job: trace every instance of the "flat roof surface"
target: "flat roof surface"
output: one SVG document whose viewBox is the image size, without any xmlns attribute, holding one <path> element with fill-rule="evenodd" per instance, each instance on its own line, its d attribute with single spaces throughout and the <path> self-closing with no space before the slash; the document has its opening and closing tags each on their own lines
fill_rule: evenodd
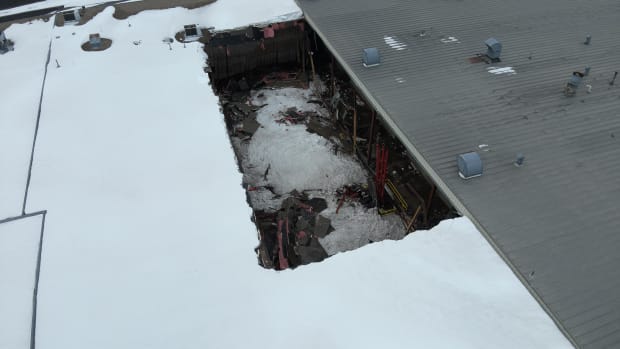
<svg viewBox="0 0 620 349">
<path fill-rule="evenodd" d="M 620 77 L 613 87 L 610 83 L 615 71 L 620 71 L 620 3 L 615 0 L 588 2 L 576 0 L 518 1 L 468 0 L 464 1 L 410 0 L 297 0 L 305 16 L 361 90 L 455 206 L 475 223 L 577 346 L 600 348 L 620 345 L 620 235 L 618 229 L 620 191 Z M 456 156 L 471 151 L 478 151 L 484 163 L 484 176 L 465 181 L 458 177 Z M 471 63 L 469 59 L 487 51 L 483 41 L 493 36 L 504 44 L 500 63 Z M 592 67 L 574 97 L 565 97 L 563 90 L 573 71 L 584 71 L 586 66 Z M 362 49 L 369 47 L 379 48 L 382 62 L 379 67 L 365 68 L 362 64 Z M 517 153 L 524 153 L 525 163 L 520 168 L 513 165 Z M 591 45 L 584 44 L 587 34 L 592 36 Z"/>
</svg>

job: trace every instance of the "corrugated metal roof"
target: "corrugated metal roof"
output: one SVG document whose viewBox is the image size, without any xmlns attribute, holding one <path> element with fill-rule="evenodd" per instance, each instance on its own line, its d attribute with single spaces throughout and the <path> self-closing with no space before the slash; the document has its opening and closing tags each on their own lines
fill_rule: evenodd
<svg viewBox="0 0 620 349">
<path fill-rule="evenodd" d="M 513 1 L 481 0 L 297 0 L 308 21 L 317 31 L 358 86 L 456 207 L 469 216 L 574 343 L 583 347 L 602 348 L 620 346 L 620 153 L 620 77 L 614 86 L 608 85 L 614 72 L 620 70 L 620 3 L 616 0 L 527 0 Z M 485 167 L 483 177 L 465 181 L 457 176 L 456 155 L 474 150 L 480 152 Z M 486 51 L 483 41 L 493 36 L 503 43 L 502 62 L 473 64 L 467 59 Z M 575 97 L 564 97 L 563 88 L 573 71 L 583 71 L 586 65 L 591 67 Z M 383 64 L 373 68 L 362 67 L 362 49 L 368 47 L 379 47 Z M 525 164 L 521 168 L 513 165 L 517 153 L 525 154 Z M 512 68 L 514 74 L 495 74 L 491 72 L 492 68 Z M 587 34 L 593 35 L 591 45 L 583 45 Z"/>
</svg>

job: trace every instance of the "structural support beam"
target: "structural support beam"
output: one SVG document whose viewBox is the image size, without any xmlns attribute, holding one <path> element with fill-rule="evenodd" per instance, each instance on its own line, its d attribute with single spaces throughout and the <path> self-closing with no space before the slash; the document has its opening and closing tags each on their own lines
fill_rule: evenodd
<svg viewBox="0 0 620 349">
<path fill-rule="evenodd" d="M 420 208 L 421 208 L 423 215 L 423 221 L 425 226 L 428 226 L 428 219 L 427 204 L 423 198 L 411 183 L 405 183 L 405 185 L 409 191 L 413 193 L 420 203 L 419 209 Z"/>
<path fill-rule="evenodd" d="M 355 153 L 357 148 L 357 94 L 354 90 L 353 109 L 353 153 Z"/>
<path fill-rule="evenodd" d="M 376 117 L 376 113 L 374 109 L 372 109 L 371 123 L 368 138 L 367 159 L 367 163 L 370 164 L 371 159 L 372 147 L 374 142 L 374 138 Z"/>
<path fill-rule="evenodd" d="M 312 70 L 312 81 L 315 82 L 316 80 L 316 74 L 314 62 L 313 58 L 313 54 L 314 54 L 312 51 L 308 51 L 309 56 Z"/>
<path fill-rule="evenodd" d="M 407 224 L 406 229 L 406 233 L 409 233 L 411 228 L 420 212 L 422 207 L 422 204 L 420 204 L 417 208 L 415 212 Z"/>
<path fill-rule="evenodd" d="M 426 209 L 427 213 L 430 213 L 431 203 L 434 196 L 435 190 L 436 190 L 436 186 L 429 181 L 429 182 L 432 185 L 431 190 L 426 201 Z"/>
<path fill-rule="evenodd" d="M 335 61 L 333 55 L 329 55 L 331 56 L 330 71 L 331 80 L 330 87 L 331 97 L 333 98 L 335 95 Z"/>
</svg>

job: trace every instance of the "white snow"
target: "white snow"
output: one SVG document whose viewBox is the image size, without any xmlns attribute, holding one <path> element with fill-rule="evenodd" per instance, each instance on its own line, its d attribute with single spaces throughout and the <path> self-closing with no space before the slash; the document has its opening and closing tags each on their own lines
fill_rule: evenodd
<svg viewBox="0 0 620 349">
<path fill-rule="evenodd" d="M 301 11 L 293 0 L 261 0 L 258 6 L 256 0 L 220 0 L 206 7 L 193 10 L 186 10 L 179 7 L 175 10 L 183 10 L 183 17 L 179 17 L 178 12 L 170 14 L 172 21 L 183 18 L 183 24 L 195 23 L 211 27 L 224 29 L 240 27 L 252 23 L 261 23 L 287 21 L 296 19 L 302 16 Z M 59 0 L 47 0 L 45 1 L 17 7 L 0 11 L 0 16 L 2 16 L 34 10 L 57 6 L 73 7 L 76 6 L 91 6 L 104 3 L 103 1 Z M 169 36 L 174 33 L 166 32 Z M 249 9 L 245 11 L 240 11 L 240 9 Z M 174 28 L 177 30 L 181 30 L 182 28 Z"/>
<path fill-rule="evenodd" d="M 33 139 L 44 71 L 50 37 L 51 23 L 37 21 L 31 24 L 22 25 L 20 30 L 16 30 L 16 26 L 6 29 L 6 37 L 15 42 L 15 50 L 0 56 L 0 69 L 2 77 L 1 95 L 2 101 L 0 108 L 0 219 L 12 216 L 16 216 L 21 213 Z"/>
<path fill-rule="evenodd" d="M 367 209 L 358 203 L 354 202 L 344 204 L 336 214 L 337 204 L 333 201 L 329 202 L 328 208 L 320 214 L 330 219 L 332 225 L 335 230 L 325 237 L 318 240 L 329 256 L 337 253 L 351 250 L 359 248 L 368 244 L 368 243 L 382 241 L 386 239 L 399 240 L 405 236 L 405 228 L 401 219 L 398 215 L 394 214 L 383 217 L 379 216 L 376 209 Z"/>
<path fill-rule="evenodd" d="M 340 153 L 336 154 L 331 150 L 332 144 L 326 139 L 316 134 L 307 133 L 305 124 L 292 125 L 287 123 L 276 123 L 284 116 L 280 113 L 291 107 L 296 108 L 300 111 L 320 111 L 316 104 L 306 102 L 311 98 L 312 89 L 284 88 L 286 89 L 260 90 L 261 97 L 254 96 L 251 102 L 255 105 L 268 104 L 257 112 L 257 120 L 261 126 L 252 137 L 248 150 L 249 154 L 248 168 L 246 172 L 255 177 L 262 177 L 269 165 L 268 179 L 274 186 L 276 193 L 283 194 L 295 190 L 320 189 L 332 191 L 341 187 L 346 184 L 359 183 L 365 183 L 366 179 L 364 171 L 356 160 L 351 156 Z"/>
<path fill-rule="evenodd" d="M 198 43 L 166 45 L 160 41 L 193 21 L 225 29 L 295 11 L 293 1 L 267 1 L 256 7 L 255 2 L 226 0 L 198 10 L 176 9 L 144 12 L 125 21 L 114 20 L 108 9 L 85 25 L 53 29 L 52 60 L 58 58 L 61 68 L 50 65 L 35 159 L 28 210 L 47 209 L 36 334 L 38 349 L 105 348 L 359 348 L 566 348 L 570 345 L 530 295 L 466 218 L 443 222 L 431 231 L 419 231 L 400 241 L 383 241 L 292 271 L 276 272 L 260 268 L 253 252 L 257 239 L 220 110 L 202 68 L 205 57 Z M 114 41 L 111 48 L 102 52 L 82 52 L 79 46 L 94 31 Z M 12 28 L 17 32 L 32 33 L 34 27 L 23 25 Z M 14 63 L 15 67 L 30 68 L 31 62 Z M 0 85 L 3 96 L 8 85 Z M 138 47 L 131 42 L 143 40 Z"/>
<path fill-rule="evenodd" d="M 40 215 L 0 224 L 0 348 L 7 349 L 29 349 L 32 317 L 32 301 L 42 220 Z"/>
<path fill-rule="evenodd" d="M 516 72 L 513 67 L 490 67 L 486 69 L 489 73 L 497 75 L 514 75 L 517 73 Z"/>
<path fill-rule="evenodd" d="M 443 43 L 460 43 L 459 39 L 455 38 L 457 37 L 450 36 L 448 36 L 439 40 Z"/>
<path fill-rule="evenodd" d="M 397 38 L 392 36 L 384 36 L 384 40 L 387 45 L 397 50 L 403 50 L 408 46 Z"/>
</svg>

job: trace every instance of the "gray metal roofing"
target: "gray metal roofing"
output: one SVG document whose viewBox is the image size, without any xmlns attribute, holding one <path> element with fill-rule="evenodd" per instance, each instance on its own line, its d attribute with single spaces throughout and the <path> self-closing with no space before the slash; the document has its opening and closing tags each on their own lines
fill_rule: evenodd
<svg viewBox="0 0 620 349">
<path fill-rule="evenodd" d="M 620 77 L 614 86 L 609 85 L 613 72 L 620 70 L 620 3 L 616 0 L 416 0 L 297 0 L 306 18 L 332 50 L 359 87 L 451 201 L 475 223 L 575 345 L 590 348 L 620 347 L 620 124 Z M 484 176 L 466 181 L 457 176 L 456 155 L 477 150 L 484 161 Z M 502 62 L 488 65 L 484 63 L 472 64 L 468 58 L 487 51 L 482 41 L 494 36 L 503 43 Z M 583 71 L 585 66 L 592 66 L 575 97 L 564 97 L 563 88 L 573 71 Z M 383 61 L 379 67 L 366 68 L 361 64 L 362 49 L 377 46 Z M 513 165 L 517 153 L 525 154 L 525 164 L 521 168 Z M 514 74 L 494 74 L 492 68 L 513 68 Z M 583 45 L 587 34 L 593 35 L 591 45 Z"/>
</svg>

